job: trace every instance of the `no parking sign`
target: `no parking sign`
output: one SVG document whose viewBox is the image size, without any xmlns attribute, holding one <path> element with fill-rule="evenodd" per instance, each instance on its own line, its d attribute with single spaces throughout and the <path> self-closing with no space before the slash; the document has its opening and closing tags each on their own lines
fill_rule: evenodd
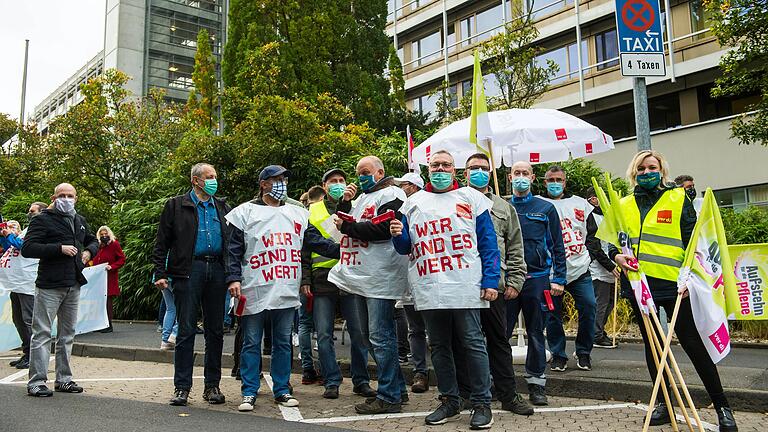
<svg viewBox="0 0 768 432">
<path fill-rule="evenodd" d="M 621 68 L 622 76 L 666 76 L 661 24 L 659 0 L 616 0 L 616 15 Z"/>
</svg>

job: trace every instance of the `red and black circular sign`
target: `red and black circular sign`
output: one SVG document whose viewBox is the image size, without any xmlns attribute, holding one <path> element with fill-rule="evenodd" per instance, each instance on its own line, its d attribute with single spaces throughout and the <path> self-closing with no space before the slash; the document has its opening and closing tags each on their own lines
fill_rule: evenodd
<svg viewBox="0 0 768 432">
<path fill-rule="evenodd" d="M 622 8 L 621 14 L 622 20 L 627 27 L 632 30 L 638 32 L 644 32 L 650 28 L 655 23 L 655 16 L 653 8 L 647 0 L 628 0 Z"/>
</svg>

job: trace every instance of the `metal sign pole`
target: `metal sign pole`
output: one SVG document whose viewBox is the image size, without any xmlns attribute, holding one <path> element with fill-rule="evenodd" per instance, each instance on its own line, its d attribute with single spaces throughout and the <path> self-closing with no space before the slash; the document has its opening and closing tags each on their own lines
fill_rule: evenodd
<svg viewBox="0 0 768 432">
<path fill-rule="evenodd" d="M 633 77 L 633 90 L 636 131 L 637 147 L 638 151 L 651 150 L 650 128 L 649 121 L 647 92 L 646 85 L 646 81 L 645 77 Z"/>
</svg>

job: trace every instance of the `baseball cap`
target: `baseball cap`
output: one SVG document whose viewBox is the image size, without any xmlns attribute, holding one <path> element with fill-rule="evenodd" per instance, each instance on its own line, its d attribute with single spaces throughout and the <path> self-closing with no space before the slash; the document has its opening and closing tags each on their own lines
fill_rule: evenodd
<svg viewBox="0 0 768 432">
<path fill-rule="evenodd" d="M 420 189 L 424 189 L 424 181 L 418 173 L 413 172 L 409 172 L 399 178 L 394 179 L 395 183 L 399 185 L 403 182 L 408 182 L 415 185 Z"/>
<path fill-rule="evenodd" d="M 259 182 L 275 176 L 283 175 L 286 177 L 290 177 L 291 174 L 289 170 L 279 165 L 269 165 L 262 170 L 259 175 Z"/>
<path fill-rule="evenodd" d="M 345 180 L 346 182 L 347 177 L 345 173 L 342 169 L 338 168 L 332 168 L 325 173 L 322 178 L 322 182 L 325 183 L 328 179 L 330 177 L 333 175 L 337 174 L 342 176 Z"/>
</svg>

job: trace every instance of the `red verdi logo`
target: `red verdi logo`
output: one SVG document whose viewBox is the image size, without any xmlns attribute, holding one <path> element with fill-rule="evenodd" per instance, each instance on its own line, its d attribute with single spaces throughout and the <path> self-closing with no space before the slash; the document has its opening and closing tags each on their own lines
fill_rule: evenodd
<svg viewBox="0 0 768 432">
<path fill-rule="evenodd" d="M 456 206 L 456 212 L 458 217 L 461 217 L 467 219 L 472 219 L 472 210 L 470 204 L 466 203 L 457 203 Z"/>
<path fill-rule="evenodd" d="M 538 163 L 540 160 L 540 153 L 530 153 L 530 162 L 533 163 Z"/>
<path fill-rule="evenodd" d="M 574 209 L 574 212 L 576 220 L 583 222 L 584 220 L 584 210 L 582 209 Z"/>
<path fill-rule="evenodd" d="M 670 210 L 659 210 L 657 214 L 657 223 L 671 224 L 672 222 L 672 211 Z"/>
<path fill-rule="evenodd" d="M 301 230 L 302 226 L 301 224 L 295 221 L 294 222 L 294 226 L 296 235 L 300 235 L 301 234 Z"/>
<path fill-rule="evenodd" d="M 563 128 L 559 129 L 556 129 L 555 132 L 557 140 L 563 140 L 567 139 L 567 135 L 565 129 Z"/>
<path fill-rule="evenodd" d="M 587 143 L 586 142 L 585 147 L 586 154 L 592 154 L 593 152 L 593 147 L 592 143 Z"/>
</svg>

